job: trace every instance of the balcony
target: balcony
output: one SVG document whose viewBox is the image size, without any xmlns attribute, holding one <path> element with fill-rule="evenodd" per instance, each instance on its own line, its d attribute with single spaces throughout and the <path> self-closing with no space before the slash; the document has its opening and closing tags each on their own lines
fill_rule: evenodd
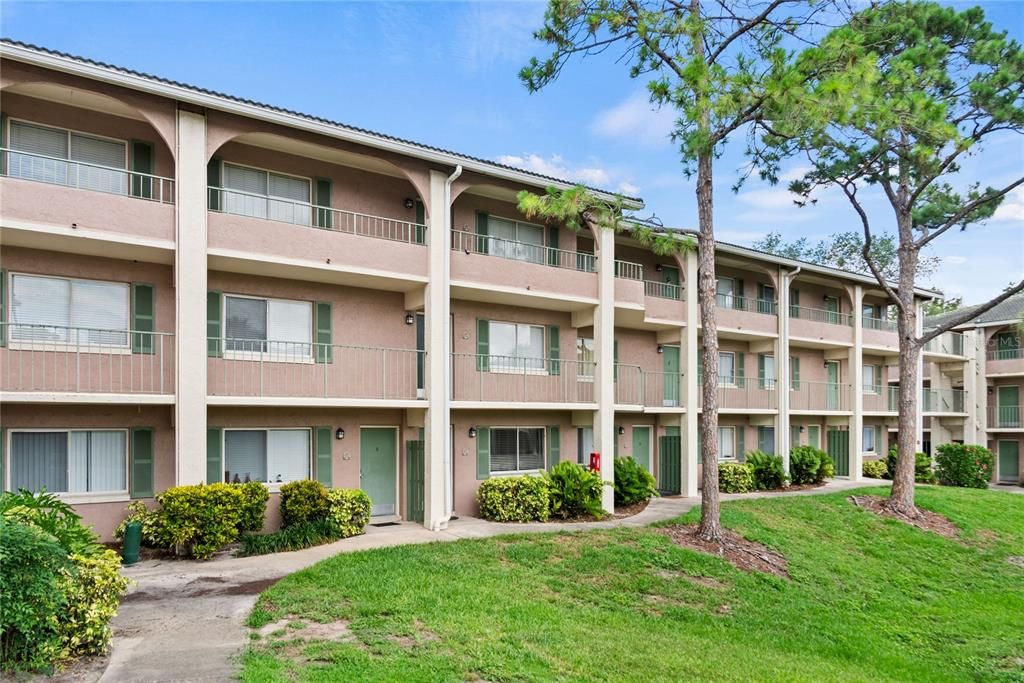
<svg viewBox="0 0 1024 683">
<path fill-rule="evenodd" d="M 421 400 L 422 359 L 425 353 L 414 350 L 295 342 L 224 338 L 208 338 L 207 383 L 211 404 L 229 405 L 264 404 L 303 405 L 385 405 L 399 407 Z"/>
<path fill-rule="evenodd" d="M 565 360 L 554 358 L 531 358 L 461 353 L 452 353 L 452 401 L 468 403 L 496 403 L 509 404 L 503 407 L 534 407 L 545 404 L 563 406 L 580 406 L 585 409 L 593 409 L 595 363 L 588 361 Z"/>
<path fill-rule="evenodd" d="M 865 412 L 878 413 L 897 413 L 899 402 L 899 386 L 866 385 L 862 387 L 863 401 L 863 408 Z"/>
<path fill-rule="evenodd" d="M 660 408 L 682 408 L 685 394 L 684 377 L 681 373 L 670 373 L 650 371 L 643 371 L 642 384 L 644 403 L 645 407 L 655 409 L 654 413 Z"/>
<path fill-rule="evenodd" d="M 643 278 L 643 265 L 636 263 L 617 259 L 614 263 L 615 291 L 615 305 L 641 310 L 644 308 L 645 285 Z"/>
<path fill-rule="evenodd" d="M 684 286 L 663 282 L 646 280 L 644 284 L 644 296 L 645 317 L 652 320 L 669 321 L 675 323 L 682 323 L 685 319 L 685 308 L 683 300 Z"/>
<path fill-rule="evenodd" d="M 1024 430 L 1024 406 L 988 406 L 988 430 Z"/>
<path fill-rule="evenodd" d="M 640 366 L 616 363 L 614 372 L 615 392 L 615 405 L 620 406 L 645 406 L 643 386 L 644 388 L 645 373 Z"/>
<path fill-rule="evenodd" d="M 775 301 L 765 300 L 720 293 L 716 295 L 716 321 L 719 328 L 751 332 L 761 335 L 775 335 L 778 331 L 777 305 Z"/>
<path fill-rule="evenodd" d="M 5 149 L 0 149 L 0 200 L 5 220 L 51 224 L 109 231 L 139 237 L 173 241 L 175 236 L 174 206 L 175 198 L 175 184 L 173 179 L 142 173 L 42 155 Z"/>
<path fill-rule="evenodd" d="M 851 411 L 851 385 L 847 383 L 821 382 L 814 381 L 799 381 L 791 384 L 789 396 L 790 410 L 807 413 L 846 412 Z"/>
<path fill-rule="evenodd" d="M 803 340 L 813 340 L 824 345 L 848 346 L 853 344 L 853 315 L 830 310 L 791 305 L 789 311 L 791 336 Z"/>
<path fill-rule="evenodd" d="M 960 389 L 939 390 L 927 389 L 923 389 L 923 413 L 942 414 L 965 414 L 964 390 Z"/>
<path fill-rule="evenodd" d="M 889 319 L 864 316 L 862 320 L 862 334 L 863 342 L 866 346 L 881 347 L 888 349 L 898 349 L 897 321 Z"/>
<path fill-rule="evenodd" d="M 986 375 L 1024 375 L 1024 347 L 1018 347 L 1016 348 L 1009 348 L 989 349 L 986 354 Z"/>
<path fill-rule="evenodd" d="M 682 300 L 683 286 L 664 282 L 644 280 L 645 296 L 676 301 Z"/>
<path fill-rule="evenodd" d="M 763 380 L 735 377 L 733 378 L 721 378 L 718 386 L 717 397 L 719 411 L 737 413 L 747 412 L 760 413 L 771 413 L 777 410 L 776 380 L 767 379 Z M 703 387 L 698 388 L 698 401 L 703 410 Z"/>
<path fill-rule="evenodd" d="M 942 334 L 926 343 L 923 348 L 926 355 L 941 355 L 963 357 L 965 356 L 964 347 L 964 334 L 957 332 L 950 331 Z"/>
<path fill-rule="evenodd" d="M 0 325 L 7 347 L 0 349 L 0 385 L 6 401 L 49 402 L 61 401 L 112 403 L 127 399 L 134 403 L 172 403 L 174 393 L 175 335 L 168 333 L 67 327 L 14 323 L 5 323 Z"/>
</svg>

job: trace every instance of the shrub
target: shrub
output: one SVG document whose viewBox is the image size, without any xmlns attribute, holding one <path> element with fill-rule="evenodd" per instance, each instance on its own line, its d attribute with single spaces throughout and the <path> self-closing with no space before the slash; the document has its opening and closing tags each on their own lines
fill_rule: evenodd
<svg viewBox="0 0 1024 683">
<path fill-rule="evenodd" d="M 879 479 L 888 478 L 888 470 L 886 462 L 882 460 L 864 460 L 862 467 L 862 472 L 864 477 Z"/>
<path fill-rule="evenodd" d="M 237 553 L 241 556 L 250 556 L 299 550 L 334 541 L 341 537 L 341 532 L 334 523 L 326 519 L 307 522 L 302 522 L 269 534 L 247 534 L 241 537 L 241 547 Z"/>
<path fill-rule="evenodd" d="M 922 452 L 915 453 L 915 481 L 919 483 L 935 483 L 935 477 L 930 456 Z M 888 476 L 886 478 L 890 479 L 894 476 L 898 454 L 897 446 L 893 446 L 889 451 L 886 458 L 886 463 Z"/>
<path fill-rule="evenodd" d="M 549 484 L 546 478 L 530 476 L 516 476 L 514 477 L 493 477 L 482 482 L 477 492 L 477 499 L 482 517 L 491 521 L 512 522 L 547 521 L 550 514 Z"/>
<path fill-rule="evenodd" d="M 0 493 L 0 515 L 9 520 L 16 521 L 33 526 L 54 537 L 59 545 L 68 553 L 78 553 L 89 554 L 99 552 L 102 548 L 98 542 L 98 537 L 92 530 L 81 523 L 81 518 L 72 507 L 55 496 L 44 491 L 36 494 L 22 488 L 21 491 Z"/>
<path fill-rule="evenodd" d="M 602 491 L 604 484 L 601 475 L 571 461 L 562 461 L 543 475 L 548 483 L 551 514 L 564 519 L 586 516 L 603 517 L 604 512 L 601 506 Z"/>
<path fill-rule="evenodd" d="M 68 566 L 67 554 L 53 536 L 34 526 L 15 521 L 0 515 L 0 614 L 0 670 L 25 669 L 51 671 L 61 652 L 61 634 L 59 617 L 68 601 L 60 588 L 59 574 Z"/>
<path fill-rule="evenodd" d="M 984 446 L 951 443 L 938 446 L 936 453 L 936 472 L 939 482 L 947 486 L 952 486 L 976 488 L 986 488 L 991 478 L 995 455 Z"/>
<path fill-rule="evenodd" d="M 280 503 L 283 527 L 288 527 L 298 523 L 325 519 L 328 512 L 329 503 L 327 495 L 327 489 L 319 482 L 315 480 L 299 480 L 282 485 L 280 489 Z"/>
<path fill-rule="evenodd" d="M 142 526 L 142 544 L 159 548 L 159 542 L 155 535 L 159 514 L 159 510 L 150 510 L 143 501 L 137 500 L 130 503 L 127 507 L 128 514 L 116 528 L 114 533 L 115 539 L 122 540 L 127 526 L 130 522 L 139 522 Z"/>
<path fill-rule="evenodd" d="M 60 589 L 67 601 L 66 610 L 62 612 L 59 627 L 64 654 L 72 656 L 102 654 L 109 644 L 112 636 L 109 622 L 116 615 L 120 597 L 127 587 L 128 579 L 120 575 L 120 558 L 114 550 L 105 549 L 97 553 L 86 555 L 74 554 L 70 556 L 71 566 L 61 569 L 59 580 Z"/>
<path fill-rule="evenodd" d="M 619 457 L 614 459 L 614 478 L 615 504 L 629 506 L 648 500 L 653 496 L 658 496 L 654 477 L 642 466 L 630 457 Z"/>
<path fill-rule="evenodd" d="M 830 456 L 825 452 L 812 446 L 807 445 L 794 447 L 790 452 L 790 478 L 793 484 L 819 484 L 834 474 L 834 467 Z"/>
<path fill-rule="evenodd" d="M 754 490 L 754 483 L 752 469 L 745 463 L 735 463 L 725 462 L 719 464 L 719 491 L 725 493 L 747 493 Z"/>
<path fill-rule="evenodd" d="M 364 533 L 366 526 L 369 522 L 371 511 L 371 499 L 364 491 L 357 489 L 333 489 L 327 492 L 328 502 L 328 508 L 327 521 L 337 528 L 340 538 L 346 538 Z"/>
<path fill-rule="evenodd" d="M 820 464 L 816 483 L 822 483 L 827 479 L 834 477 L 835 473 L 835 466 L 831 456 L 826 451 L 818 450 Z"/>
<path fill-rule="evenodd" d="M 758 450 L 747 452 L 745 460 L 752 473 L 754 486 L 758 490 L 766 490 L 782 488 L 788 480 L 781 456 L 772 455 Z"/>
<path fill-rule="evenodd" d="M 240 486 L 224 483 L 172 487 L 155 497 L 160 508 L 154 512 L 150 532 L 151 541 L 159 547 L 178 548 L 198 559 L 206 559 L 221 548 L 237 539 L 242 518 L 243 496 Z"/>
<path fill-rule="evenodd" d="M 270 495 L 267 486 L 260 482 L 252 481 L 233 485 L 237 486 L 241 494 L 241 508 L 240 531 L 260 531 L 263 527 L 267 504 Z"/>
</svg>

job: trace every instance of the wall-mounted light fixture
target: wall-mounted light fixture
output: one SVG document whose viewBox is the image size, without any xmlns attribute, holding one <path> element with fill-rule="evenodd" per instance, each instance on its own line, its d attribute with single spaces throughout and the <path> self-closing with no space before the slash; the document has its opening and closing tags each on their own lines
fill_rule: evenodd
<svg viewBox="0 0 1024 683">
<path fill-rule="evenodd" d="M 658 263 L 660 264 L 656 264 L 655 268 L 656 272 L 661 272 L 663 271 L 663 267 L 662 264 Z"/>
<path fill-rule="evenodd" d="M 619 426 L 617 430 L 618 435 L 624 435 L 625 431 L 624 427 L 620 426 Z"/>
<path fill-rule="evenodd" d="M 468 436 L 472 439 L 477 437 L 477 430 L 475 426 L 471 426 L 468 431 Z"/>
<path fill-rule="evenodd" d="M 657 353 L 659 354 L 663 354 L 664 352 L 664 346 L 660 344 L 658 345 L 657 346 Z"/>
<path fill-rule="evenodd" d="M 406 313 L 404 320 L 406 325 L 413 325 L 415 322 L 415 317 L 413 313 L 409 312 L 410 313 Z"/>
<path fill-rule="evenodd" d="M 799 432 L 802 433 L 805 431 L 805 427 L 802 425 L 800 425 L 799 428 Z"/>
<path fill-rule="evenodd" d="M 404 203 L 404 207 L 407 209 L 412 209 L 415 205 L 415 201 L 411 198 L 405 198 Z"/>
<path fill-rule="evenodd" d="M 338 440 L 343 440 L 345 436 L 345 432 L 343 428 L 342 427 L 338 427 L 335 432 L 335 438 Z"/>
</svg>

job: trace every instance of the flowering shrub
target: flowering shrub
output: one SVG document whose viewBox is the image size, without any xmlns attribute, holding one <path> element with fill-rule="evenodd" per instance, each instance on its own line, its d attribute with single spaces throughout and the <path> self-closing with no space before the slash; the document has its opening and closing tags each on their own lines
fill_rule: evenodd
<svg viewBox="0 0 1024 683">
<path fill-rule="evenodd" d="M 995 459 L 994 453 L 982 446 L 950 443 L 939 446 L 936 450 L 936 473 L 941 484 L 951 486 L 978 488 L 986 488 L 991 478 Z"/>
</svg>

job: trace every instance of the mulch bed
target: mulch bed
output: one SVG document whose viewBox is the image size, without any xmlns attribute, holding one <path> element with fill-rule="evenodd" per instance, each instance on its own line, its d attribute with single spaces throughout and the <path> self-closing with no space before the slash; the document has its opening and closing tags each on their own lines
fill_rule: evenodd
<svg viewBox="0 0 1024 683">
<path fill-rule="evenodd" d="M 882 516 L 904 522 L 924 531 L 929 531 L 944 537 L 954 539 L 959 537 L 960 531 L 953 522 L 944 516 L 935 512 L 919 508 L 917 516 L 903 514 L 890 509 L 886 504 L 889 499 L 877 496 L 849 496 L 848 500 L 856 506 Z"/>
<path fill-rule="evenodd" d="M 724 540 L 720 542 L 709 542 L 697 537 L 697 525 L 675 525 L 655 530 L 666 535 L 677 545 L 693 550 L 718 556 L 728 561 L 736 568 L 749 572 L 755 571 L 783 578 L 789 579 L 787 559 L 777 551 L 762 544 L 746 539 L 730 530 L 723 529 Z"/>
</svg>

